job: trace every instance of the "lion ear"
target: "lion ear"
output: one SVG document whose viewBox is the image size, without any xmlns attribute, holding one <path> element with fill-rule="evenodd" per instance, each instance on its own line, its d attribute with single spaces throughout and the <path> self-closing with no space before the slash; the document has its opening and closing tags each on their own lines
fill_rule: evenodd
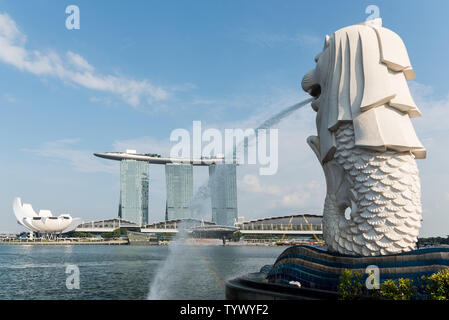
<svg viewBox="0 0 449 320">
<path fill-rule="evenodd" d="M 386 28 L 374 28 L 377 34 L 379 41 L 381 61 L 383 63 L 391 70 L 397 72 L 402 71 L 404 74 L 407 80 L 411 80 L 416 77 L 413 70 L 411 66 L 410 60 L 405 45 L 400 37 L 394 32 Z"/>
</svg>

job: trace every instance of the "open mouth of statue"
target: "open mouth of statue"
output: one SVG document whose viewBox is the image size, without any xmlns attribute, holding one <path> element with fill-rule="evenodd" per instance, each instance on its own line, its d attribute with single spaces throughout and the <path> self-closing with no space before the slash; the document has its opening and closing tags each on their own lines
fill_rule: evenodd
<svg viewBox="0 0 449 320">
<path fill-rule="evenodd" d="M 312 85 L 308 92 L 314 99 L 318 99 L 321 93 L 321 86 L 319 84 L 316 84 Z"/>
<path fill-rule="evenodd" d="M 311 104 L 312 107 L 314 111 L 318 112 L 319 107 L 318 104 L 319 104 L 318 100 L 321 94 L 321 88 L 320 84 L 314 84 L 309 88 L 308 92 L 314 99 Z"/>
</svg>

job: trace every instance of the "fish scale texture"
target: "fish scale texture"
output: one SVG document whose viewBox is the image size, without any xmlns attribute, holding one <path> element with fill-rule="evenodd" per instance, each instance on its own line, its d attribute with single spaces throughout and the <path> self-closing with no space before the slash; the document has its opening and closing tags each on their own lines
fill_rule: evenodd
<svg viewBox="0 0 449 320">
<path fill-rule="evenodd" d="M 324 238 L 331 251 L 347 254 L 368 256 L 392 254 L 413 250 L 415 248 L 422 218 L 420 180 L 418 174 L 418 169 L 413 155 L 409 152 L 399 152 L 393 151 L 379 152 L 354 146 L 354 131 L 352 123 L 344 123 L 336 130 L 336 151 L 334 155 L 335 161 L 343 167 L 352 187 L 353 200 L 356 205 L 356 210 L 351 211 L 351 219 L 345 219 L 344 210 L 337 206 L 337 199 L 333 196 L 328 194 L 325 201 L 323 217 Z"/>
</svg>

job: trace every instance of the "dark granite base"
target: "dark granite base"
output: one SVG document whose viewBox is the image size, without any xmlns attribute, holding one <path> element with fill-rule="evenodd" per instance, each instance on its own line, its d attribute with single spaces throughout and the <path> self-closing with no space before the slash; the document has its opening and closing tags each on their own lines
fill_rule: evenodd
<svg viewBox="0 0 449 320">
<path fill-rule="evenodd" d="M 267 275 L 267 280 L 272 283 L 288 284 L 291 280 L 300 282 L 302 286 L 312 288 L 337 292 L 340 276 L 345 269 L 348 269 L 355 273 L 359 273 L 363 275 L 363 281 L 369 276 L 366 272 L 368 266 L 376 265 L 379 269 L 381 283 L 388 279 L 408 278 L 413 280 L 416 285 L 420 285 L 422 281 L 421 276 L 428 276 L 441 270 L 449 268 L 449 247 L 437 247 L 421 249 L 398 254 L 368 257 L 343 255 L 326 251 L 322 249 L 309 246 L 294 246 L 285 250 L 278 258 Z"/>
<path fill-rule="evenodd" d="M 336 300 L 340 296 L 335 292 L 306 288 L 299 288 L 295 286 L 267 282 L 265 278 L 267 274 L 261 273 L 253 273 L 226 282 L 226 299 L 231 300 Z"/>
<path fill-rule="evenodd" d="M 360 273 L 364 276 L 362 282 L 368 277 L 366 270 L 367 266 L 376 265 L 379 269 L 380 283 L 388 279 L 410 278 L 417 287 L 424 285 L 421 276 L 428 276 L 441 270 L 449 268 L 449 247 L 437 247 L 421 249 L 399 254 L 391 255 L 367 257 L 343 255 L 329 252 L 325 250 L 309 246 L 294 246 L 285 250 L 277 259 L 273 266 L 264 266 L 260 272 L 251 274 L 231 280 L 226 283 L 226 298 L 231 299 L 295 299 L 306 300 L 338 299 L 338 286 L 342 272 L 347 268 L 355 273 Z M 289 283 L 293 281 L 301 283 L 301 287 Z"/>
</svg>

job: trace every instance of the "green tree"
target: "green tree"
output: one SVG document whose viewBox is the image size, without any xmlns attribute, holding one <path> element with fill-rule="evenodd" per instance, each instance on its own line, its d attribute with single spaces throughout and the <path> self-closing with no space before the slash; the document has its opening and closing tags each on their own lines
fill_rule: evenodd
<svg viewBox="0 0 449 320">
<path fill-rule="evenodd" d="M 115 238 L 119 238 L 121 234 L 121 232 L 120 228 L 119 228 L 115 229 L 115 230 L 111 232 L 107 232 L 102 234 L 102 238 L 107 239 Z"/>
<path fill-rule="evenodd" d="M 95 236 L 91 233 L 81 232 L 72 232 L 74 233 L 70 236 L 81 238 L 90 238 Z"/>
<path fill-rule="evenodd" d="M 413 284 L 413 280 L 409 279 L 400 278 L 396 280 L 387 280 L 383 282 L 380 286 L 380 293 L 381 297 L 390 300 L 410 300 L 412 296 L 417 295 L 417 288 Z"/>
<path fill-rule="evenodd" d="M 427 278 L 427 282 L 425 290 L 429 297 L 433 300 L 449 300 L 449 269 L 445 269 L 433 274 Z M 422 278 L 425 279 L 425 277 Z"/>
<path fill-rule="evenodd" d="M 232 240 L 235 241 L 239 241 L 242 235 L 243 234 L 239 231 L 235 232 L 230 236 L 231 241 Z"/>
<path fill-rule="evenodd" d="M 359 273 L 353 273 L 350 269 L 345 269 L 340 277 L 340 282 L 338 286 L 338 291 L 340 294 L 340 300 L 353 300 L 357 299 L 361 297 L 363 293 L 363 286 L 362 281 L 363 275 Z"/>
</svg>

